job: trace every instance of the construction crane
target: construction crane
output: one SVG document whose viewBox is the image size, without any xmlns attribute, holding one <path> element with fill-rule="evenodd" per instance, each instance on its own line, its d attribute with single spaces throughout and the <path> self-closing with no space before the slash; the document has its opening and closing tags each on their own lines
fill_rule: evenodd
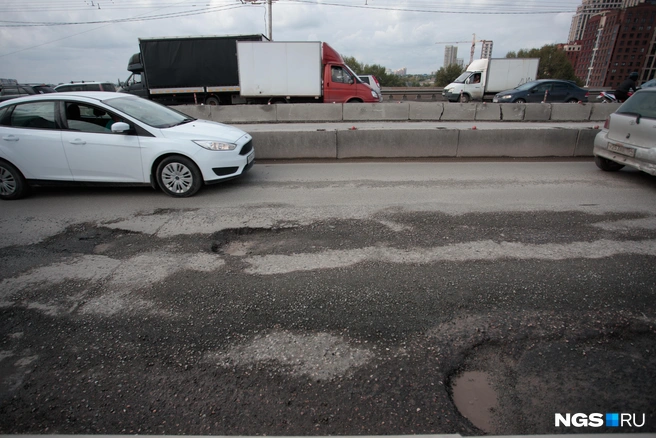
<svg viewBox="0 0 656 438">
<path fill-rule="evenodd" d="M 473 62 L 476 43 L 479 42 L 485 42 L 488 40 L 476 40 L 476 34 L 473 34 L 473 38 L 471 42 L 470 61 L 469 65 Z M 467 43 L 470 41 L 457 41 L 453 42 L 437 42 L 434 44 L 460 44 Z"/>
</svg>

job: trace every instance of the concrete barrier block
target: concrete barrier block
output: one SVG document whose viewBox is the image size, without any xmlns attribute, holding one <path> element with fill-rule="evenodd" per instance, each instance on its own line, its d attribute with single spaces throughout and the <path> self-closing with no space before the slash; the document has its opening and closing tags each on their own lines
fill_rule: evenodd
<svg viewBox="0 0 656 438">
<path fill-rule="evenodd" d="M 441 120 L 444 121 L 474 121 L 476 116 L 476 103 L 446 103 L 444 106 L 444 111 Z"/>
<path fill-rule="evenodd" d="M 484 102 L 482 103 L 477 103 L 476 105 L 475 120 L 482 121 L 501 121 L 501 111 L 500 104 L 496 103 L 490 103 Z"/>
<path fill-rule="evenodd" d="M 409 102 L 401 102 L 397 103 L 347 103 L 343 105 L 343 121 L 405 121 L 409 120 Z"/>
<path fill-rule="evenodd" d="M 211 107 L 211 120 L 226 123 L 253 123 L 276 122 L 277 113 L 276 110 L 276 105 L 234 105 L 230 106 L 215 106 Z"/>
<path fill-rule="evenodd" d="M 255 150 L 255 155 L 257 159 L 334 159 L 337 157 L 336 135 L 336 131 L 331 130 L 329 131 L 293 131 L 251 132 L 252 137 Z"/>
<path fill-rule="evenodd" d="M 439 121 L 444 110 L 444 103 L 438 102 L 433 103 L 423 102 L 409 102 L 409 120 L 414 121 Z"/>
<path fill-rule="evenodd" d="M 551 117 L 551 113 L 552 109 L 551 104 L 532 103 L 530 104 L 526 104 L 524 116 L 524 121 L 549 121 Z"/>
<path fill-rule="evenodd" d="M 342 104 L 322 103 L 310 103 L 306 104 L 276 104 L 277 118 L 277 122 L 331 122 L 342 121 Z"/>
<path fill-rule="evenodd" d="M 608 116 L 617 110 L 622 103 L 592 103 L 592 109 L 590 117 L 590 121 L 605 121 Z"/>
<path fill-rule="evenodd" d="M 589 121 L 592 108 L 591 104 L 556 103 L 555 103 L 552 104 L 551 121 Z"/>
<path fill-rule="evenodd" d="M 512 129 L 466 130 L 460 131 L 457 157 L 569 157 L 574 156 L 574 151 L 578 136 L 579 129 L 551 129 L 530 129 L 522 130 Z"/>
<path fill-rule="evenodd" d="M 459 131 L 446 129 L 428 129 L 424 130 L 371 130 L 337 131 L 337 157 L 341 159 L 346 158 L 413 158 L 436 157 L 455 157 L 457 150 Z"/>
<path fill-rule="evenodd" d="M 574 156 L 593 156 L 594 141 L 596 136 L 600 131 L 600 129 L 583 129 L 579 130 L 579 133 L 574 153 Z"/>
<path fill-rule="evenodd" d="M 174 109 L 194 118 L 207 120 L 211 120 L 211 110 L 215 106 L 205 105 L 177 105 L 175 106 L 170 106 Z"/>
<path fill-rule="evenodd" d="M 525 121 L 526 104 L 518 103 L 509 103 L 507 104 L 500 104 L 501 118 L 502 121 Z"/>
</svg>

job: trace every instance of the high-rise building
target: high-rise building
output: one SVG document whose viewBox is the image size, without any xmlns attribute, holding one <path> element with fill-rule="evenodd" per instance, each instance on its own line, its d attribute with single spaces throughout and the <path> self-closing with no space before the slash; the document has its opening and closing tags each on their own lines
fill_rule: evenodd
<svg viewBox="0 0 656 438">
<path fill-rule="evenodd" d="M 457 50 L 458 50 L 457 46 L 447 45 L 445 48 L 444 63 L 444 67 L 447 67 L 452 64 L 456 64 L 457 62 Z"/>
<path fill-rule="evenodd" d="M 622 7 L 624 2 L 641 1 L 639 0 L 582 0 L 582 4 L 577 9 L 576 13 L 572 19 L 569 35 L 569 42 L 571 43 L 582 39 L 587 23 L 591 16 L 605 10 L 618 9 Z"/>
<path fill-rule="evenodd" d="M 492 56 L 493 41 L 483 40 L 482 43 L 481 54 L 480 58 L 483 59 L 490 59 Z"/>
<path fill-rule="evenodd" d="M 635 6 L 603 12 L 595 15 L 590 18 L 580 42 L 581 48 L 575 72 L 578 77 L 584 80 L 586 85 L 592 87 L 616 87 L 632 72 L 639 72 L 639 83 L 652 79 L 656 76 L 656 0 L 647 0 Z"/>
</svg>

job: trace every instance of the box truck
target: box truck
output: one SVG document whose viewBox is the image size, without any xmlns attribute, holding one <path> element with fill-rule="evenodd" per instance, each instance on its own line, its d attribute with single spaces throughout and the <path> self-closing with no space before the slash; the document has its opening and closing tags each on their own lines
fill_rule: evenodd
<svg viewBox="0 0 656 438">
<path fill-rule="evenodd" d="M 237 36 L 203 36 L 148 38 L 139 38 L 139 53 L 133 54 L 128 63 L 128 70 L 132 73 L 122 86 L 120 91 L 133 94 L 169 105 L 182 104 L 203 104 L 216 105 L 239 90 L 239 81 L 237 72 L 236 41 L 241 40 L 261 41 L 267 39 L 262 35 L 241 35 Z"/>
<path fill-rule="evenodd" d="M 530 81 L 536 80 L 539 62 L 539 58 L 494 58 L 474 60 L 460 76 L 444 88 L 442 94 L 450 102 L 468 102 L 472 100 L 483 100 L 487 98 L 492 99 L 495 94 L 501 91 L 511 89 Z"/>
<path fill-rule="evenodd" d="M 140 52 L 131 57 L 128 68 L 133 73 L 123 86 L 121 91 L 137 95 L 169 105 L 182 104 L 196 104 L 219 105 L 255 103 L 259 104 L 313 102 L 339 103 L 350 102 L 382 102 L 382 96 L 360 80 L 344 62 L 341 56 L 326 43 L 314 42 L 271 42 L 261 35 L 246 35 L 242 36 L 217 36 L 139 39 Z"/>
</svg>

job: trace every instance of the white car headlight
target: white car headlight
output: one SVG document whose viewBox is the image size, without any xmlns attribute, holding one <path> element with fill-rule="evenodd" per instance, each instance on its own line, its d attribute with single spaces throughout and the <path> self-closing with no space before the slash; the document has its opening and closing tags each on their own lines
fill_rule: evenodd
<svg viewBox="0 0 656 438">
<path fill-rule="evenodd" d="M 216 151 L 230 151 L 234 150 L 237 146 L 236 144 L 218 141 L 204 140 L 194 140 L 194 144 L 195 143 L 204 148 L 209 150 Z"/>
<path fill-rule="evenodd" d="M 371 90 L 371 93 L 374 98 L 379 99 L 379 96 L 377 92 L 373 90 Z"/>
</svg>

